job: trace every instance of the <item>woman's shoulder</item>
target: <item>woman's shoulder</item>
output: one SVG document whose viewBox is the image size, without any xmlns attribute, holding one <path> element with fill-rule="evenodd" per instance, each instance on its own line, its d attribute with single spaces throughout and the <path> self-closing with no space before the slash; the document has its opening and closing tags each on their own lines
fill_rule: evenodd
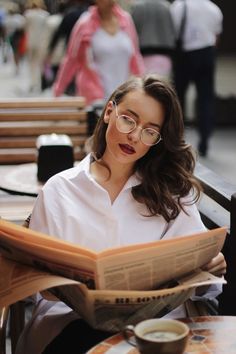
<svg viewBox="0 0 236 354">
<path fill-rule="evenodd" d="M 53 186 L 57 186 L 60 188 L 61 185 L 65 183 L 69 182 L 75 179 L 79 179 L 80 176 L 88 172 L 89 170 L 90 163 L 91 157 L 89 153 L 83 160 L 82 160 L 76 163 L 75 163 L 74 167 L 65 170 L 58 173 L 54 175 L 48 180 L 43 188 L 44 189 L 50 188 Z"/>
<path fill-rule="evenodd" d="M 81 37 L 82 37 L 87 34 L 93 33 L 96 28 L 99 24 L 99 19 L 97 11 L 95 7 L 96 6 L 90 6 L 88 10 L 82 13 L 82 14 L 77 21 L 73 29 L 74 34 L 75 32 Z"/>
<path fill-rule="evenodd" d="M 115 6 L 114 4 L 114 12 L 116 16 L 122 20 L 126 21 L 131 19 L 131 16 L 129 12 L 123 9 L 120 5 L 116 4 Z"/>
</svg>

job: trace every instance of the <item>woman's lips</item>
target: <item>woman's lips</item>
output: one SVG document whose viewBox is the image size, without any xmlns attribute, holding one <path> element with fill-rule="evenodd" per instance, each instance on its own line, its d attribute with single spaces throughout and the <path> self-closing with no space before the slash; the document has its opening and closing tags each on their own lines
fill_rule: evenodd
<svg viewBox="0 0 236 354">
<path fill-rule="evenodd" d="M 120 147 L 123 152 L 127 154 L 134 154 L 136 152 L 135 149 L 131 146 L 127 144 L 119 144 Z"/>
</svg>

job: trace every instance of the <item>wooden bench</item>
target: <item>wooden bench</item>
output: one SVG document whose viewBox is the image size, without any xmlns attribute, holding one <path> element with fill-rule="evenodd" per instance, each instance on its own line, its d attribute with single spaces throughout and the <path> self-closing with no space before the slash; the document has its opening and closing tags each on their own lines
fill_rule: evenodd
<svg viewBox="0 0 236 354">
<path fill-rule="evenodd" d="M 220 226 L 228 226 L 228 234 L 224 246 L 223 251 L 227 264 L 227 272 L 225 277 L 227 281 L 227 285 L 224 285 L 222 294 L 218 297 L 219 303 L 219 314 L 224 315 L 236 315 L 236 300 L 235 302 L 236 294 L 236 185 L 231 184 L 209 169 L 198 163 L 195 170 L 195 175 L 203 187 L 204 192 L 199 207 L 202 219 L 205 224 L 209 229 Z"/>
<path fill-rule="evenodd" d="M 0 164 L 10 164 L 35 162 L 37 158 L 36 140 L 39 135 L 55 133 L 68 135 L 71 139 L 74 147 L 74 154 L 75 160 L 79 160 L 83 158 L 85 154 L 84 148 L 84 144 L 89 134 L 89 131 L 85 101 L 84 97 L 69 97 L 63 98 L 45 97 L 39 98 L 7 99 L 0 99 Z"/>
</svg>

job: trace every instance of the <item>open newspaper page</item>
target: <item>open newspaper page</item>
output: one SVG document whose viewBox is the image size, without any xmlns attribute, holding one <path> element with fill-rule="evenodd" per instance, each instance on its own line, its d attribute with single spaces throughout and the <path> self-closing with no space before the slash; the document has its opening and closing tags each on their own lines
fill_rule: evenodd
<svg viewBox="0 0 236 354">
<path fill-rule="evenodd" d="M 82 282 L 90 289 L 123 290 L 147 290 L 156 289 L 162 284 L 172 279 L 186 274 L 201 267 L 218 254 L 222 247 L 226 236 L 226 228 L 219 228 L 189 236 L 181 237 L 160 241 L 114 248 L 98 253 L 92 251 L 41 233 L 37 232 L 0 220 L 0 254 L 7 258 L 15 260 L 23 264 L 30 265 L 38 270 L 45 271 L 68 278 Z"/>
<path fill-rule="evenodd" d="M 71 279 L 59 276 L 53 275 L 44 271 L 38 270 L 32 267 L 23 265 L 11 260 L 6 259 L 0 256 L 0 308 L 11 305 L 12 304 L 36 293 L 47 289 L 56 286 L 68 284 L 77 284 L 79 283 Z"/>
<path fill-rule="evenodd" d="M 162 284 L 172 279 L 183 275 L 203 266 L 219 253 L 223 246 L 225 240 L 226 232 L 225 227 L 212 230 L 188 236 L 175 238 L 146 244 L 123 247 L 122 252 L 116 253 L 116 250 L 108 250 L 103 252 L 103 256 L 98 263 L 98 274 L 103 276 L 99 279 L 100 289 L 120 289 L 145 290 L 156 289 Z"/>
<path fill-rule="evenodd" d="M 54 274 L 60 275 L 85 283 L 90 288 L 98 288 L 96 259 L 97 257 L 96 253 L 91 250 L 86 249 L 60 239 L 37 232 L 30 229 L 0 220 L 0 253 L 5 257 L 33 267 L 39 270 L 47 271 Z"/>
<path fill-rule="evenodd" d="M 171 281 L 165 288 L 149 291 L 109 290 L 89 290 L 86 285 L 60 276 L 56 276 L 42 271 L 38 271 L 30 266 L 25 266 L 14 261 L 0 257 L 0 308 L 6 306 L 23 299 L 40 291 L 48 289 L 59 299 L 64 302 L 88 322 L 92 327 L 113 332 L 119 331 L 126 324 L 135 324 L 146 318 L 161 317 L 173 309 L 181 304 L 191 296 L 196 288 L 200 286 L 216 283 L 224 283 L 223 278 L 219 278 L 214 276 L 209 273 L 198 270 L 190 275 L 177 279 Z"/>
</svg>

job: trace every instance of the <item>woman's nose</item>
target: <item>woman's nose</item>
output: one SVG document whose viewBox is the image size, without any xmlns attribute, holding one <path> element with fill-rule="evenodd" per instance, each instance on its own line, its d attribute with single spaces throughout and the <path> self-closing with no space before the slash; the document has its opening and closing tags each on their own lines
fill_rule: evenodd
<svg viewBox="0 0 236 354">
<path fill-rule="evenodd" d="M 141 137 L 142 129 L 141 127 L 137 126 L 133 131 L 128 134 L 129 138 L 133 141 L 137 142 L 139 141 Z"/>
</svg>

